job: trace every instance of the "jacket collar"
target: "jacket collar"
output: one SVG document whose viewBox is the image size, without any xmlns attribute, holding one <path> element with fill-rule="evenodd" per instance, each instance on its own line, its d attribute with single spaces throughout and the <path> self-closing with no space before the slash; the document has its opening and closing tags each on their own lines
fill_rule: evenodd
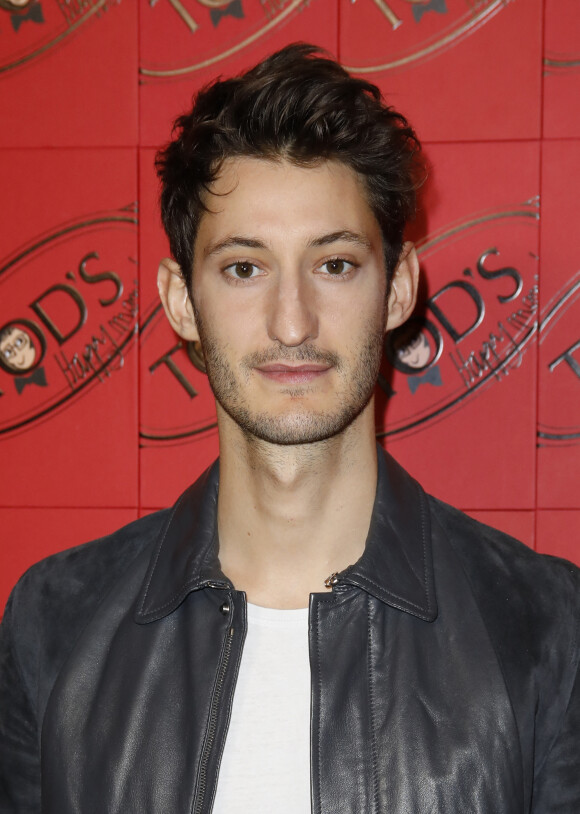
<svg viewBox="0 0 580 814">
<path fill-rule="evenodd" d="M 339 583 L 356 585 L 388 605 L 427 621 L 433 621 L 437 615 L 433 572 L 429 507 L 424 490 L 391 457 L 378 448 L 378 475 L 376 496 L 365 551 L 357 562 L 336 576 Z M 182 495 L 175 505 L 161 534 L 138 600 L 135 620 L 140 623 L 152 622 L 167 615 L 177 608 L 190 592 L 209 586 L 227 588 L 231 586 L 219 566 L 217 532 L 217 501 L 219 478 L 219 465 L 217 461 Z"/>
<path fill-rule="evenodd" d="M 430 512 L 426 494 L 422 488 L 393 458 L 378 447 L 377 451 L 378 465 L 377 489 L 370 526 L 364 553 L 357 562 L 338 575 L 339 581 L 358 586 L 385 603 L 426 621 L 433 621 L 437 616 L 431 540 Z"/>
</svg>

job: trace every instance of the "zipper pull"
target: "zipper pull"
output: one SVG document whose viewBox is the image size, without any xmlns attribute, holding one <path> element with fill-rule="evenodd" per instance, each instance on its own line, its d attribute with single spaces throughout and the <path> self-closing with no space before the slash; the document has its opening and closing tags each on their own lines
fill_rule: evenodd
<svg viewBox="0 0 580 814">
<path fill-rule="evenodd" d="M 330 589 L 339 582 L 339 576 L 338 572 L 333 572 L 329 577 L 325 579 L 324 584 L 326 588 Z"/>
</svg>

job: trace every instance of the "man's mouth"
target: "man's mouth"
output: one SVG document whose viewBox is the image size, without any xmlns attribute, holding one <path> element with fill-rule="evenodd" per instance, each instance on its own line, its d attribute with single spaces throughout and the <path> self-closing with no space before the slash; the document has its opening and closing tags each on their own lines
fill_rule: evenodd
<svg viewBox="0 0 580 814">
<path fill-rule="evenodd" d="M 327 363 L 307 363 L 298 365 L 294 365 L 279 363 L 268 363 L 270 364 L 260 365 L 255 368 L 265 378 L 285 384 L 310 384 L 325 374 L 333 366 Z"/>
</svg>

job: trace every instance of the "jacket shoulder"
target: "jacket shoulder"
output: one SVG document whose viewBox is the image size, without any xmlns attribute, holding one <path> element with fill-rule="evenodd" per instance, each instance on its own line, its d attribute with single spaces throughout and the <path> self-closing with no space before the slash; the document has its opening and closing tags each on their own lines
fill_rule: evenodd
<svg viewBox="0 0 580 814">
<path fill-rule="evenodd" d="M 568 604 L 576 605 L 579 583 L 580 569 L 569 561 L 546 554 L 539 554 L 518 540 L 499 530 L 475 520 L 464 513 L 434 498 L 429 496 L 431 515 L 434 524 L 435 538 L 438 529 L 452 546 L 472 584 L 474 591 L 481 596 L 488 596 L 492 602 L 516 598 L 540 614 L 544 612 L 551 613 Z"/>
<path fill-rule="evenodd" d="M 1 811 L 40 811 L 40 732 L 47 702 L 57 677 L 86 626 L 102 600 L 141 556 L 147 557 L 166 517 L 167 512 L 160 512 L 137 521 L 104 538 L 56 554 L 37 563 L 22 576 L 10 596 L 0 628 L 0 800 Z"/>
<path fill-rule="evenodd" d="M 142 551 L 154 544 L 167 517 L 169 510 L 162 510 L 135 521 L 106 536 L 57 553 L 39 561 L 28 569 L 19 580 L 13 592 L 13 600 L 16 606 L 26 605 L 32 611 L 37 604 L 43 613 L 50 611 L 50 605 L 54 603 L 60 607 L 59 614 L 68 603 L 74 606 L 76 614 L 84 616 L 84 609 L 90 610 L 103 596 Z"/>
<path fill-rule="evenodd" d="M 578 723 L 580 719 L 580 699 L 578 679 L 580 648 L 580 570 L 570 562 L 556 557 L 536 553 L 515 539 L 431 498 L 434 546 L 441 550 L 449 543 L 469 581 L 471 590 L 499 660 L 518 726 L 522 743 L 533 744 L 534 764 L 534 794 L 538 801 L 538 811 L 565 810 L 553 803 L 567 795 L 578 795 L 577 783 L 573 778 L 578 776 Z M 578 810 L 573 801 L 566 811 Z"/>
<path fill-rule="evenodd" d="M 539 648 L 552 648 L 557 641 L 575 642 L 578 632 L 580 606 L 580 570 L 572 563 L 560 558 L 536 552 L 513 537 L 473 519 L 462 512 L 430 497 L 434 547 L 439 536 L 450 545 L 461 565 L 492 637 L 500 643 L 506 640 L 508 646 L 526 643 L 529 653 L 541 659 Z"/>
<path fill-rule="evenodd" d="M 4 636 L 11 639 L 19 666 L 22 680 L 31 699 L 37 699 L 42 707 L 54 679 L 82 631 L 104 598 L 137 558 L 153 548 L 168 515 L 168 510 L 163 510 L 137 520 L 107 536 L 60 552 L 40 561 L 27 570 L 17 583 L 10 597 L 2 627 Z"/>
<path fill-rule="evenodd" d="M 437 500 L 430 498 L 433 532 L 434 554 L 449 545 L 459 562 L 504 669 L 506 680 L 516 686 L 533 672 L 538 687 L 556 682 L 565 695 L 567 682 L 572 680 L 579 659 L 580 641 L 580 570 L 573 564 L 563 559 L 535 552 L 517 540 L 498 530 L 477 521 Z"/>
<path fill-rule="evenodd" d="M 580 647 L 580 571 L 574 564 L 559 558 L 537 553 L 510 536 L 470 518 L 463 513 L 430 497 L 433 531 L 434 557 L 449 544 L 468 581 L 476 603 L 498 657 L 517 717 L 525 695 L 523 688 L 529 688 L 537 702 L 536 721 L 539 733 L 557 732 L 570 700 L 578 667 Z M 538 754 L 545 754 L 548 746 L 543 743 Z"/>
</svg>

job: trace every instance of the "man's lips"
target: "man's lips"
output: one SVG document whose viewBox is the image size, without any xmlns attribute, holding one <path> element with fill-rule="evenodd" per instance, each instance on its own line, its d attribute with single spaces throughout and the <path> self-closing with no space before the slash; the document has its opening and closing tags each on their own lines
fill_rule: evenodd
<svg viewBox="0 0 580 814">
<path fill-rule="evenodd" d="M 271 364 L 261 365 L 255 368 L 260 374 L 268 379 L 288 384 L 311 383 L 331 369 L 332 366 L 326 363 L 309 363 L 298 365 L 291 365 L 279 363 L 269 363 Z"/>
</svg>

